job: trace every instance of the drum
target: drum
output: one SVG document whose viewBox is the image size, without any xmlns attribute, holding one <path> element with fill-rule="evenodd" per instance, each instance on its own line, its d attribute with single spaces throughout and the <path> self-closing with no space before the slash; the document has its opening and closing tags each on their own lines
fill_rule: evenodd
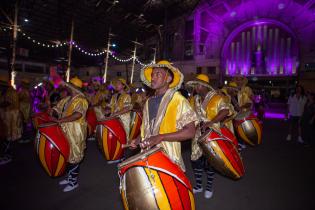
<svg viewBox="0 0 315 210">
<path fill-rule="evenodd" d="M 91 136 L 94 132 L 96 128 L 97 123 L 97 119 L 94 109 L 94 107 L 92 107 L 88 109 L 86 113 L 86 119 L 88 127 L 88 136 Z"/>
<path fill-rule="evenodd" d="M 140 133 L 141 126 L 142 122 L 142 114 L 138 112 L 134 111 L 133 111 L 131 112 L 130 113 L 131 118 L 130 121 L 130 130 L 129 139 L 132 140 L 136 138 L 137 138 Z"/>
<path fill-rule="evenodd" d="M 240 113 L 235 117 L 234 122 L 234 127 L 239 137 L 245 142 L 252 146 L 261 144 L 262 140 L 262 125 L 261 123 L 255 115 L 249 111 L 248 112 L 244 112 Z"/>
<path fill-rule="evenodd" d="M 226 127 L 222 127 L 219 131 L 212 129 L 201 136 L 198 140 L 198 142 L 202 149 L 204 154 L 208 160 L 209 164 L 222 174 L 228 177 L 233 179 L 237 179 L 241 178 L 244 174 L 244 168 L 242 160 L 240 155 L 238 151 L 237 142 L 236 138 L 230 130 Z"/>
<path fill-rule="evenodd" d="M 31 118 L 32 118 L 33 125 L 35 129 L 38 129 L 38 126 L 44 123 L 50 122 L 51 120 L 51 119 L 50 115 L 46 112 L 40 112 L 32 114 Z"/>
<path fill-rule="evenodd" d="M 121 159 L 122 156 L 124 152 L 124 150 L 122 147 L 123 144 L 126 144 L 126 134 L 123 126 L 119 119 L 115 118 L 110 120 L 99 121 L 97 126 L 96 127 L 96 137 L 98 144 L 98 146 L 105 159 L 109 161 L 112 160 L 116 160 Z"/>
<path fill-rule="evenodd" d="M 163 149 L 156 147 L 148 151 L 140 153 L 126 160 L 118 165 L 120 180 L 120 191 L 124 207 L 127 210 L 139 210 L 158 209 L 195 210 L 194 198 L 191 185 L 185 174 L 180 168 L 180 167 L 171 161 L 163 151 Z"/>
<path fill-rule="evenodd" d="M 64 133 L 59 125 L 55 123 L 46 123 L 39 125 L 35 141 L 35 151 L 37 155 L 42 166 L 49 176 L 53 177 L 57 177 L 63 175 L 65 171 L 70 152 L 69 144 Z"/>
</svg>

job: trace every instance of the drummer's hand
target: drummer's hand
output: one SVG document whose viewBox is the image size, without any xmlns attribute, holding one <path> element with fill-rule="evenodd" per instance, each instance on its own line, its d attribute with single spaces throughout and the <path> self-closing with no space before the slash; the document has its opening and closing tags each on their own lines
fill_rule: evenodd
<svg viewBox="0 0 315 210">
<path fill-rule="evenodd" d="M 59 123 L 59 120 L 54 117 L 51 117 L 51 121 L 57 123 Z"/>
<path fill-rule="evenodd" d="M 139 137 L 130 141 L 129 146 L 130 149 L 136 149 L 138 146 L 140 142 L 141 138 L 140 135 Z"/>
<path fill-rule="evenodd" d="M 152 136 L 144 140 L 140 145 L 142 149 L 149 148 L 150 148 L 158 144 L 163 140 L 162 135 L 155 135 L 157 136 Z"/>
<path fill-rule="evenodd" d="M 201 132 L 205 132 L 207 129 L 213 125 L 213 122 L 209 121 L 209 122 L 202 123 L 204 124 L 201 126 Z"/>
</svg>

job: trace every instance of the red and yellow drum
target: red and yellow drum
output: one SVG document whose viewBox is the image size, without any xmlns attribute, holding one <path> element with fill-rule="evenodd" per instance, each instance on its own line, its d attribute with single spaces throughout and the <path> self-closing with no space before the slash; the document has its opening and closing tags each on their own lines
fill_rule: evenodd
<svg viewBox="0 0 315 210">
<path fill-rule="evenodd" d="M 140 133 L 141 126 L 142 122 L 142 114 L 139 112 L 134 111 L 130 112 L 131 119 L 130 120 L 130 130 L 129 139 L 132 140 L 136 138 L 137 138 Z"/>
<path fill-rule="evenodd" d="M 35 150 L 41 164 L 50 177 L 55 177 L 62 176 L 65 171 L 70 152 L 69 144 L 60 126 L 55 123 L 47 123 L 41 124 L 38 128 L 38 130 L 35 141 Z"/>
<path fill-rule="evenodd" d="M 96 128 L 97 123 L 97 119 L 94 109 L 94 107 L 92 107 L 88 109 L 86 115 L 86 119 L 88 127 L 88 136 L 92 135 L 94 132 Z"/>
<path fill-rule="evenodd" d="M 98 146 L 106 160 L 117 160 L 121 158 L 123 154 L 124 150 L 122 147 L 123 144 L 126 144 L 126 134 L 123 126 L 119 119 L 115 118 L 110 120 L 100 121 L 96 127 L 96 138 L 98 142 Z"/>
<path fill-rule="evenodd" d="M 212 129 L 201 136 L 198 140 L 198 142 L 202 149 L 210 165 L 214 167 L 218 171 L 222 174 L 233 179 L 237 179 L 241 178 L 244 174 L 244 168 L 242 160 L 237 148 L 238 148 L 236 139 L 232 132 L 226 127 L 222 127 L 219 131 Z"/>
<path fill-rule="evenodd" d="M 237 115 L 234 120 L 234 127 L 239 137 L 245 142 L 252 146 L 261 144 L 262 140 L 262 124 L 254 114 L 250 112 L 242 112 Z"/>
<path fill-rule="evenodd" d="M 50 115 L 46 112 L 40 112 L 36 113 L 32 114 L 31 118 L 32 116 L 33 125 L 35 129 L 38 129 L 38 126 L 44 123 L 50 122 L 51 120 L 51 119 Z"/>
<path fill-rule="evenodd" d="M 177 165 L 171 161 L 161 148 L 154 148 L 146 152 L 141 153 L 126 160 L 118 165 L 120 180 L 120 190 L 124 208 L 127 210 L 139 210 L 158 209 L 169 210 L 173 209 L 180 210 L 194 210 L 195 208 L 194 198 L 191 185 L 188 179 L 178 165 Z"/>
</svg>

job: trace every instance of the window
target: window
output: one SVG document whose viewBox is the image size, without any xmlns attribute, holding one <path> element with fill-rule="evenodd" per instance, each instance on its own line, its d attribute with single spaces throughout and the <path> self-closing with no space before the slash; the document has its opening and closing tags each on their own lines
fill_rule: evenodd
<svg viewBox="0 0 315 210">
<path fill-rule="evenodd" d="M 117 74 L 118 78 L 119 77 L 122 75 L 120 71 L 118 71 Z"/>
<path fill-rule="evenodd" d="M 201 74 L 202 72 L 202 67 L 198 67 L 197 66 L 196 71 L 197 74 Z"/>
</svg>

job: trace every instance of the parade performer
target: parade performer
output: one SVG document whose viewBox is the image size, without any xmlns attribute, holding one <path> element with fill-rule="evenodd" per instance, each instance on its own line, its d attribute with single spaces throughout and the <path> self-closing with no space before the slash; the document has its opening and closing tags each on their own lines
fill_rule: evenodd
<svg viewBox="0 0 315 210">
<path fill-rule="evenodd" d="M 235 76 L 233 80 L 237 85 L 238 90 L 237 97 L 238 105 L 236 108 L 238 112 L 252 111 L 253 103 L 252 97 L 253 99 L 253 93 L 250 87 L 248 86 L 247 85 L 248 81 L 246 77 L 242 76 Z"/>
<path fill-rule="evenodd" d="M 194 101 L 192 101 L 192 105 L 197 114 L 200 123 L 197 129 L 196 134 L 192 143 L 192 151 L 191 158 L 192 166 L 196 182 L 196 184 L 193 190 L 194 193 L 198 193 L 203 191 L 202 182 L 202 175 L 204 170 L 207 175 L 207 183 L 204 195 L 207 199 L 211 198 L 213 194 L 213 182 L 215 173 L 213 168 L 209 165 L 206 158 L 203 154 L 201 149 L 197 142 L 200 136 L 202 135 L 206 128 L 211 127 L 219 131 L 222 123 L 224 125 L 234 134 L 232 119 L 235 114 L 234 108 L 230 102 L 230 99 L 224 95 L 219 91 L 213 89 L 210 85 L 208 76 L 204 74 L 198 74 L 196 79 L 187 83 L 187 85 L 194 87 L 196 94 L 194 97 Z"/>
<path fill-rule="evenodd" d="M 108 105 L 108 101 L 107 99 L 109 95 L 109 91 L 106 88 L 106 84 L 103 84 L 102 86 L 101 84 L 95 95 L 92 97 L 91 102 L 91 106 L 95 108 L 94 109 L 97 119 L 100 120 L 104 118 L 104 111 L 105 109 Z"/>
<path fill-rule="evenodd" d="M 28 138 L 26 131 L 28 121 L 29 123 L 31 108 L 31 99 L 30 94 L 28 88 L 28 84 L 26 81 L 22 81 L 22 84 L 20 89 L 18 93 L 20 104 L 20 112 L 22 113 L 23 119 L 23 140 L 19 141 L 22 143 L 26 143 L 30 141 L 29 136 Z"/>
<path fill-rule="evenodd" d="M 80 164 L 84 156 L 84 151 L 86 147 L 87 127 L 86 119 L 85 118 L 88 107 L 88 102 L 84 95 L 80 90 L 82 87 L 82 82 L 79 78 L 75 77 L 70 80 L 66 85 L 70 94 L 71 95 L 61 100 L 61 101 L 52 109 L 58 113 L 59 118 L 55 120 L 58 124 L 59 123 L 66 136 L 69 143 L 70 149 L 70 155 L 68 160 L 69 164 L 68 173 L 66 178 L 58 183 L 61 185 L 68 185 L 62 190 L 65 192 L 71 191 L 78 187 L 78 179 Z"/>
<path fill-rule="evenodd" d="M 129 112 L 132 108 L 131 97 L 128 93 L 129 87 L 125 79 L 121 78 L 118 78 L 113 81 L 114 90 L 117 92 L 112 96 L 110 103 L 110 109 L 111 117 L 119 117 L 121 121 L 123 124 L 127 137 L 129 136 L 130 126 L 130 112 Z M 127 141 L 128 143 L 128 138 Z"/>
<path fill-rule="evenodd" d="M 180 166 L 183 171 L 185 171 L 184 163 L 181 154 L 181 146 L 180 142 L 186 140 L 193 138 L 195 131 L 195 124 L 198 120 L 196 114 L 190 106 L 188 101 L 177 91 L 181 85 L 184 78 L 182 73 L 176 68 L 166 61 L 161 61 L 156 64 L 153 64 L 141 70 L 141 79 L 144 84 L 155 90 L 155 94 L 146 101 L 143 112 L 143 121 L 141 131 L 141 136 L 131 142 L 131 147 L 135 148 L 137 144 L 141 141 L 142 148 L 149 148 L 155 145 L 162 147 L 173 162 Z"/>
</svg>

